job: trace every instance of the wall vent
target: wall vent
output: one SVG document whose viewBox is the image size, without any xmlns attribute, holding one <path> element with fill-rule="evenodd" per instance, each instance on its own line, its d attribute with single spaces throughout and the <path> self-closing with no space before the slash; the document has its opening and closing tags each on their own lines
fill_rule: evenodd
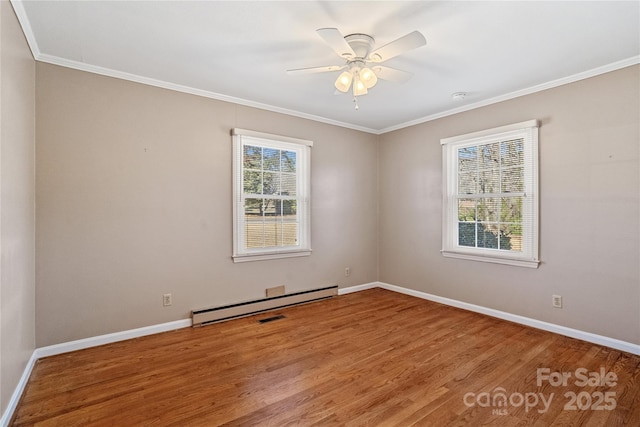
<svg viewBox="0 0 640 427">
<path fill-rule="evenodd" d="M 334 297 L 338 292 L 338 286 L 333 286 L 327 287 L 256 300 L 223 306 L 200 309 L 192 311 L 192 327 L 201 326 L 212 323 L 251 315 L 275 309 L 306 303 Z"/>
</svg>

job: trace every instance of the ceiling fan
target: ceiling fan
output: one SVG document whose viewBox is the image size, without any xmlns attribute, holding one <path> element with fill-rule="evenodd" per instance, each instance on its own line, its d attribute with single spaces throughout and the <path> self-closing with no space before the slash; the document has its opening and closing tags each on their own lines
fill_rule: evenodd
<svg viewBox="0 0 640 427">
<path fill-rule="evenodd" d="M 341 65 L 333 65 L 287 70 L 288 74 L 293 75 L 328 72 L 344 70 L 337 78 L 334 85 L 339 92 L 346 93 L 352 88 L 353 98 L 357 110 L 358 108 L 356 97 L 367 94 L 369 89 L 377 83 L 378 78 L 402 83 L 411 78 L 412 73 L 384 66 L 378 64 L 408 51 L 426 45 L 426 38 L 418 31 L 414 31 L 387 44 L 374 50 L 375 40 L 370 35 L 357 33 L 344 36 L 337 28 L 321 28 L 316 31 L 321 38 L 346 62 Z"/>
</svg>

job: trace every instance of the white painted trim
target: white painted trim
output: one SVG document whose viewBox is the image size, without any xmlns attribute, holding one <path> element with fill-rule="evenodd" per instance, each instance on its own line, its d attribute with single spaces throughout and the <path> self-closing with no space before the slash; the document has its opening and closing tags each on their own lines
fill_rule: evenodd
<svg viewBox="0 0 640 427">
<path fill-rule="evenodd" d="M 490 141 L 501 136 L 501 134 L 513 132 L 518 134 L 525 128 L 535 128 L 539 127 L 539 121 L 536 119 L 526 121 L 502 126 L 489 129 L 485 129 L 473 132 L 441 139 L 441 145 L 483 138 L 488 136 Z M 479 143 L 475 141 L 472 143 L 476 144 Z"/>
<path fill-rule="evenodd" d="M 338 289 L 338 295 L 344 295 L 369 289 L 380 288 L 455 307 L 547 331 L 627 352 L 640 356 L 640 345 L 612 338 L 517 315 L 444 297 L 381 282 L 373 282 L 365 284 L 347 287 Z M 40 358 L 125 340 L 138 337 L 174 330 L 191 326 L 191 319 L 183 319 L 176 321 L 125 331 L 39 348 L 34 351 L 10 400 L 7 408 L 0 419 L 0 427 L 7 427 L 20 399 L 36 361 Z"/>
<path fill-rule="evenodd" d="M 113 333 L 82 339 L 39 348 L 35 350 L 36 358 L 41 358 L 65 353 L 112 343 L 130 339 L 160 333 L 188 327 L 192 326 L 191 319 L 184 319 L 175 321 Z"/>
<path fill-rule="evenodd" d="M 13 7 L 15 13 L 21 26 L 26 39 L 33 56 L 36 60 L 41 54 L 34 34 L 23 5 L 23 1 L 11 0 L 10 2 Z"/>
<path fill-rule="evenodd" d="M 445 117 L 516 98 L 596 76 L 640 63 L 640 55 L 570 76 L 478 102 L 438 113 L 382 129 L 375 129 L 339 121 L 297 111 L 213 92 L 128 73 L 39 53 L 34 51 L 33 53 L 35 60 L 42 62 L 111 77 L 190 94 L 274 112 L 373 134 L 380 135 Z"/>
<path fill-rule="evenodd" d="M 233 231 L 232 260 L 236 263 L 278 259 L 283 258 L 310 256 L 312 252 L 311 245 L 311 209 L 310 204 L 311 182 L 311 155 L 312 141 L 289 137 L 282 139 L 277 135 L 235 128 L 232 131 L 232 187 L 233 191 L 232 222 Z M 257 194 L 248 194 L 243 190 L 244 170 L 243 154 L 245 146 L 256 146 L 266 148 L 272 148 L 296 153 L 296 166 L 295 175 L 296 191 L 294 195 L 288 196 L 271 195 L 272 198 L 297 201 L 297 209 L 296 218 L 298 225 L 296 243 L 286 246 L 248 248 L 246 244 L 246 232 L 245 203 L 247 198 L 269 198 L 259 190 Z"/>
<path fill-rule="evenodd" d="M 627 352 L 640 356 L 640 344 L 636 344 L 596 334 L 538 320 L 481 306 L 434 295 L 381 282 L 378 282 L 378 287 L 435 302 L 479 313 L 520 324 L 551 332 Z"/>
<path fill-rule="evenodd" d="M 490 316 L 520 324 L 597 344 L 638 355 L 640 355 L 640 344 L 636 344 L 555 324 L 493 309 L 427 293 L 382 282 L 373 282 L 370 283 L 339 289 L 338 295 L 342 295 L 374 288 L 380 288 L 427 300 L 454 307 Z"/>
<path fill-rule="evenodd" d="M 270 141 L 279 141 L 303 145 L 311 147 L 313 146 L 313 141 L 310 140 L 291 137 L 256 131 L 238 128 L 234 128 L 230 130 L 232 136 L 236 135 L 254 137 L 252 138 L 265 139 Z"/>
<path fill-rule="evenodd" d="M 534 268 L 538 268 L 540 261 L 538 260 L 514 259 L 516 258 L 484 256 L 445 250 L 441 250 L 441 253 L 444 257 L 468 260 L 482 262 L 494 263 L 519 267 Z"/>
<path fill-rule="evenodd" d="M 1 418 L 0 419 L 0 427 L 8 427 L 11 420 L 26 386 L 34 366 L 37 360 L 36 351 L 34 351 L 28 362 L 18 383 Z"/>
<path fill-rule="evenodd" d="M 379 282 L 372 282 L 370 283 L 347 287 L 338 289 L 338 295 L 345 295 L 350 293 L 357 292 L 378 287 L 379 287 Z"/>
<path fill-rule="evenodd" d="M 539 226 L 538 215 L 539 184 L 538 179 L 538 143 L 539 121 L 534 119 L 526 121 L 441 139 L 442 153 L 443 182 L 442 201 L 442 255 L 451 258 L 510 265 L 518 267 L 539 268 L 538 235 Z M 491 143 L 519 138 L 523 141 L 524 193 L 520 194 L 522 202 L 522 250 L 518 252 L 468 246 L 461 246 L 459 242 L 458 211 L 458 201 L 462 196 L 458 191 L 458 152 L 461 147 L 477 147 L 483 144 Z M 477 199 L 489 197 L 503 197 L 502 193 L 467 194 L 463 197 Z M 518 196 L 518 193 L 509 193 L 513 196 Z"/>
<path fill-rule="evenodd" d="M 20 399 L 37 360 L 46 357 L 88 348 L 135 338 L 188 327 L 192 325 L 191 319 L 184 319 L 130 330 L 97 336 L 79 340 L 48 346 L 35 349 L 17 385 L 6 409 L 0 419 L 0 427 L 7 427 L 11 419 Z"/>
<path fill-rule="evenodd" d="M 101 75 L 139 83 L 175 91 L 231 103 L 274 112 L 337 126 L 374 134 L 377 134 L 377 130 L 369 128 L 297 111 L 236 97 L 201 89 L 169 82 L 102 67 L 61 58 L 45 54 L 39 54 L 33 53 L 35 60 L 41 62 Z"/>
<path fill-rule="evenodd" d="M 305 249 L 305 250 L 286 252 L 275 251 L 270 253 L 248 254 L 232 255 L 233 263 L 238 263 L 279 259 L 297 257 L 310 256 L 313 251 L 309 249 Z M 234 229 L 238 229 L 235 226 Z"/>
<path fill-rule="evenodd" d="M 456 108 L 420 118 L 410 121 L 378 130 L 375 133 L 379 135 L 431 121 L 464 112 L 531 94 L 539 92 L 593 77 L 635 65 L 640 64 L 640 55 L 632 57 L 601 66 L 596 68 L 530 87 L 481 101 Z"/>
<path fill-rule="evenodd" d="M 381 129 L 375 129 L 313 115 L 270 105 L 176 84 L 75 61 L 65 59 L 41 53 L 30 25 L 22 1 L 10 0 L 12 4 L 26 38 L 35 60 L 78 70 L 131 81 L 204 97 L 275 112 L 368 133 L 379 135 L 489 105 L 564 85 L 630 66 L 640 64 L 640 55 L 635 56 L 589 70 L 492 98 L 420 118 Z"/>
</svg>

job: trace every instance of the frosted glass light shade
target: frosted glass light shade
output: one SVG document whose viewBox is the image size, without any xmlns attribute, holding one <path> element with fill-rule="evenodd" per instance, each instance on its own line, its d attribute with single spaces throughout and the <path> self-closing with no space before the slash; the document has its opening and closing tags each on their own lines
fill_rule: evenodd
<svg viewBox="0 0 640 427">
<path fill-rule="evenodd" d="M 349 89 L 351 85 L 353 79 L 353 75 L 349 71 L 345 71 L 339 75 L 334 84 L 337 90 L 341 92 L 346 93 Z"/>
<path fill-rule="evenodd" d="M 364 67 L 366 68 L 361 69 L 359 73 L 359 77 L 367 89 L 373 87 L 377 82 L 377 77 L 375 73 L 369 68 Z"/>
<path fill-rule="evenodd" d="M 361 80 L 356 76 L 353 83 L 353 95 L 356 96 L 366 95 L 368 93 L 367 88 L 363 81 Z"/>
</svg>

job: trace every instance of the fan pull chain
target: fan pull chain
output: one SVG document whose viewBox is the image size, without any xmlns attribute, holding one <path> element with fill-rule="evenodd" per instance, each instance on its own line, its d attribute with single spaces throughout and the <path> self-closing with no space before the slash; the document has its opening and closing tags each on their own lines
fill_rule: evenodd
<svg viewBox="0 0 640 427">
<path fill-rule="evenodd" d="M 359 106 L 358 103 L 357 98 L 355 95 L 353 98 L 354 108 L 356 111 L 359 110 Z"/>
</svg>

